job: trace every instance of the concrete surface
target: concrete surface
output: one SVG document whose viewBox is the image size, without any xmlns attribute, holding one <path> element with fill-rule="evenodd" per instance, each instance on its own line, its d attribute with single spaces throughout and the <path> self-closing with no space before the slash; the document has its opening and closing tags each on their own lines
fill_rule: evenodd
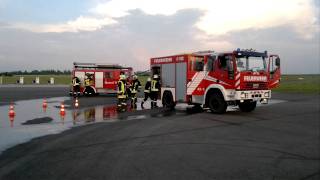
<svg viewBox="0 0 320 180">
<path fill-rule="evenodd" d="M 9 149 L 0 156 L 0 179 L 108 179 L 239 179 L 291 179 L 320 179 L 319 128 L 319 95 L 283 94 L 273 94 L 273 98 L 285 100 L 281 103 L 258 107 L 254 112 L 244 113 L 237 111 L 229 112 L 223 115 L 216 115 L 208 112 L 198 113 L 172 113 L 162 109 L 133 112 L 137 114 L 153 114 L 149 118 L 120 121 L 113 123 L 99 123 L 73 128 L 60 134 L 47 136 L 34 139 L 30 142 L 19 145 Z"/>
</svg>

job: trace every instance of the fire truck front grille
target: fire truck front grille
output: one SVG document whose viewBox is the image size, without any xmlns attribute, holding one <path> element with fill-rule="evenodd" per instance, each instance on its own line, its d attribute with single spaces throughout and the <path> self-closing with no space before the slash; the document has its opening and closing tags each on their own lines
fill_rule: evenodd
<svg viewBox="0 0 320 180">
<path fill-rule="evenodd" d="M 256 90 L 256 89 L 258 90 L 263 89 L 267 89 L 268 87 L 267 83 L 261 82 L 257 83 L 252 82 L 248 83 L 245 83 L 243 87 L 243 89 L 250 90 L 254 90 L 252 89 Z"/>
</svg>

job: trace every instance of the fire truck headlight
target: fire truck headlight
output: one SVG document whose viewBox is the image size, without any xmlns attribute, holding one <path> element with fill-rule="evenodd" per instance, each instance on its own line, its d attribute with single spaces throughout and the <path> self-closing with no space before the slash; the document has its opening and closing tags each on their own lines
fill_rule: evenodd
<svg viewBox="0 0 320 180">
<path fill-rule="evenodd" d="M 269 92 L 265 92 L 264 95 L 264 97 L 269 97 Z"/>
<path fill-rule="evenodd" d="M 243 91 L 240 95 L 240 98 L 243 99 L 245 98 L 245 93 Z"/>
<path fill-rule="evenodd" d="M 268 99 L 261 99 L 260 103 L 261 102 L 263 104 L 268 104 Z"/>
</svg>

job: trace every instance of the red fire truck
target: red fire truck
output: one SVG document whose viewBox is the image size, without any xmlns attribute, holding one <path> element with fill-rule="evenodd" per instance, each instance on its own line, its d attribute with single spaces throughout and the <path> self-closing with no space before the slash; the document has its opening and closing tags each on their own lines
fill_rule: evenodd
<svg viewBox="0 0 320 180">
<path fill-rule="evenodd" d="M 80 63 L 74 62 L 72 73 L 72 78 L 77 77 L 80 79 L 80 92 L 84 95 L 96 95 L 100 93 L 105 93 L 112 94 L 117 92 L 117 82 L 119 78 L 121 72 L 125 73 L 126 77 L 130 78 L 134 70 L 130 67 L 124 67 L 119 65 L 113 64 L 86 63 Z M 74 94 L 72 86 L 71 88 L 70 95 Z M 88 82 L 89 84 L 84 83 Z"/>
<path fill-rule="evenodd" d="M 268 55 L 267 51 L 263 52 L 258 52 L 251 50 L 238 50 L 220 53 L 212 51 L 202 51 L 193 53 L 162 57 L 152 58 L 150 61 L 152 74 L 156 74 L 160 75 L 161 83 L 161 99 L 164 107 L 174 108 L 175 103 L 182 102 L 208 108 L 215 113 L 224 113 L 229 105 L 239 106 L 241 111 L 249 112 L 255 109 L 257 102 L 267 103 L 271 96 L 271 89 L 278 86 L 280 81 L 280 59 L 278 55 Z"/>
</svg>

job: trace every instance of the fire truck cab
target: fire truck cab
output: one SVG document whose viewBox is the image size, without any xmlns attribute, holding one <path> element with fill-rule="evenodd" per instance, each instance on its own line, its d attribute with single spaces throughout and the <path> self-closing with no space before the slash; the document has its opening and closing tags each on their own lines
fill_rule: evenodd
<svg viewBox="0 0 320 180">
<path fill-rule="evenodd" d="M 173 108 L 176 103 L 182 102 L 208 108 L 215 113 L 224 113 L 229 105 L 239 106 L 241 111 L 249 112 L 255 109 L 257 102 L 267 103 L 271 96 L 271 88 L 278 87 L 280 80 L 280 59 L 278 55 L 272 55 L 268 56 L 267 51 L 263 52 L 256 52 L 252 50 L 238 50 L 220 53 L 212 51 L 203 51 L 192 53 L 156 58 L 151 58 L 150 62 L 152 74 L 159 74 L 161 81 L 161 99 L 164 107 Z"/>
<path fill-rule="evenodd" d="M 76 77 L 80 79 L 80 92 L 84 95 L 96 95 L 100 93 L 114 94 L 117 93 L 117 83 L 119 79 L 121 71 L 123 72 L 129 80 L 134 70 L 130 67 L 125 67 L 115 64 L 110 64 L 88 63 L 82 63 L 74 62 L 73 65 L 72 75 L 71 73 L 72 79 Z M 70 95 L 76 94 L 75 93 L 72 86 L 70 90 Z"/>
</svg>

